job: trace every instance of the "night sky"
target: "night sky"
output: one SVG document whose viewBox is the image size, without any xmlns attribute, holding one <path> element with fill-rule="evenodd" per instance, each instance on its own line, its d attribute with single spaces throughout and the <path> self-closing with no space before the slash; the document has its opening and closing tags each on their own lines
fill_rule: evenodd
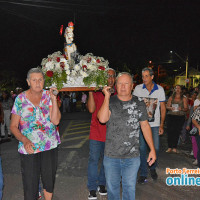
<svg viewBox="0 0 200 200">
<path fill-rule="evenodd" d="M 189 57 L 189 67 L 197 67 L 200 57 L 200 7 L 198 1 L 170 0 L 149 1 L 119 0 L 54 0 L 37 0 L 33 1 L 29 0 L 20 0 L 16 1 L 0 1 L 0 15 L 1 33 L 0 42 L 1 46 L 0 51 L 1 54 L 0 65 L 1 72 L 6 70 L 15 76 L 25 80 L 27 71 L 31 68 L 40 65 L 42 58 L 46 57 L 56 51 L 63 51 L 63 47 L 65 41 L 64 37 L 59 35 L 59 29 L 62 24 L 66 27 L 69 21 L 75 22 L 75 27 L 74 32 L 75 36 L 74 41 L 81 55 L 92 52 L 96 56 L 100 56 L 108 59 L 111 67 L 116 69 L 118 66 L 126 64 L 135 73 L 136 69 L 140 69 L 146 66 L 149 60 L 151 60 L 156 63 L 164 63 L 169 61 L 170 57 L 170 50 L 176 51 L 179 55 L 185 59 L 187 54 Z M 175 55 L 173 60 L 182 63 Z"/>
</svg>

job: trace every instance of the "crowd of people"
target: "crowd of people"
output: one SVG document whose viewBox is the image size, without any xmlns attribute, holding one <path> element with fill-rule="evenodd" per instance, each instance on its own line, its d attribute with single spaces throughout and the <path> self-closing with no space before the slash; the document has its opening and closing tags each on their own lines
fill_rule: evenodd
<svg viewBox="0 0 200 200">
<path fill-rule="evenodd" d="M 60 95 L 59 99 L 60 97 L 62 104 L 62 109 L 61 109 L 63 113 L 68 112 L 76 112 L 77 110 L 77 103 L 78 101 L 81 102 L 81 106 L 79 107 L 82 107 L 78 110 L 85 111 L 87 110 L 86 106 L 87 100 L 87 96 L 86 92 L 64 92 L 59 94 Z"/>
<path fill-rule="evenodd" d="M 141 71 L 143 83 L 136 86 L 133 90 L 133 78 L 128 72 L 122 72 L 117 75 L 114 69 L 108 68 L 108 85 L 104 87 L 102 91 L 78 92 L 61 92 L 56 96 L 54 91 L 58 92 L 56 88 L 52 88 L 48 90 L 44 90 L 44 76 L 40 68 L 31 68 L 27 75 L 27 83 L 30 89 L 16 93 L 3 91 L 0 98 L 0 109 L 1 139 L 14 137 L 19 141 L 18 150 L 20 157 L 24 195 L 24 200 L 36 200 L 40 198 L 39 192 L 39 184 L 41 179 L 42 182 L 45 200 L 51 200 L 53 196 L 53 192 L 58 162 L 58 147 L 60 143 L 59 129 L 58 127 L 61 117 L 61 113 L 72 112 L 77 112 L 77 102 L 81 102 L 80 110 L 84 112 L 88 110 L 92 115 L 91 121 L 89 143 L 88 176 L 87 186 L 89 191 L 88 200 L 97 199 L 97 192 L 101 195 L 107 195 L 109 200 L 120 200 L 120 188 L 122 185 L 122 198 L 125 200 L 134 200 L 136 182 L 143 184 L 147 183 L 149 171 L 151 178 L 155 181 L 159 178 L 156 169 L 159 159 L 160 135 L 164 134 L 164 126 L 166 126 L 167 139 L 168 145 L 167 153 L 179 153 L 178 146 L 180 143 L 184 144 L 189 136 L 192 144 L 191 149 L 195 160 L 193 164 L 200 166 L 200 95 L 198 87 L 188 90 L 184 87 L 177 85 L 167 95 L 163 88 L 154 82 L 154 71 L 150 68 L 145 68 Z M 0 156 L 0 200 L 1 200 L 3 192 L 3 176 Z"/>
</svg>

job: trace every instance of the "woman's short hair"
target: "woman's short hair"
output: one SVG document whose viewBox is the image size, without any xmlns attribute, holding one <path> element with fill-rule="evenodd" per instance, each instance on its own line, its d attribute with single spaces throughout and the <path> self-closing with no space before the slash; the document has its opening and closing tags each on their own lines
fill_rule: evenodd
<svg viewBox="0 0 200 200">
<path fill-rule="evenodd" d="M 154 71 L 150 68 L 146 67 L 142 69 L 142 73 L 146 71 L 149 71 L 150 76 L 154 75 Z"/>
<path fill-rule="evenodd" d="M 116 78 L 116 83 L 117 85 L 118 78 L 122 76 L 123 75 L 128 75 L 131 79 L 131 83 L 133 83 L 133 78 L 131 74 L 127 72 L 121 72 L 120 74 L 119 72 Z"/>
<path fill-rule="evenodd" d="M 30 75 L 33 73 L 41 73 L 43 76 L 44 81 L 45 79 L 45 77 L 41 68 L 39 67 L 35 68 L 32 68 L 28 71 L 27 76 L 27 80 L 30 80 Z"/>
</svg>

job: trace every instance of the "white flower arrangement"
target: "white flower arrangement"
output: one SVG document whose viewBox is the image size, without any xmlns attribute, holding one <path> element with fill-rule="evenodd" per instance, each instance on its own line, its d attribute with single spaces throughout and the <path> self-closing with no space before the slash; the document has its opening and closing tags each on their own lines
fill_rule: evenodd
<svg viewBox="0 0 200 200">
<path fill-rule="evenodd" d="M 55 86 L 59 89 L 63 87 L 82 87 L 84 86 L 89 87 L 93 86 L 97 87 L 108 84 L 107 83 L 107 77 L 106 68 L 108 68 L 108 66 L 109 62 L 103 58 L 94 56 L 93 55 L 92 53 L 89 53 L 84 56 L 80 56 L 80 61 L 79 63 L 74 65 L 75 66 L 70 66 L 69 62 L 65 57 L 60 51 L 59 51 L 49 55 L 48 56 L 48 57 L 43 59 L 41 63 L 43 72 L 44 72 L 45 76 L 45 81 L 46 87 Z"/>
</svg>

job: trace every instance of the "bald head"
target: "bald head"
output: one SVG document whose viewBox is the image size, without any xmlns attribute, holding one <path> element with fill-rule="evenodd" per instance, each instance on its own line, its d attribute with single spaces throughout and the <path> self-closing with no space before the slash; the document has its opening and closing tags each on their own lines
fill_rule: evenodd
<svg viewBox="0 0 200 200">
<path fill-rule="evenodd" d="M 129 99 L 132 96 L 133 82 L 132 76 L 128 73 L 122 73 L 118 75 L 116 81 L 116 86 L 119 99 L 127 101 L 125 100 Z"/>
</svg>

